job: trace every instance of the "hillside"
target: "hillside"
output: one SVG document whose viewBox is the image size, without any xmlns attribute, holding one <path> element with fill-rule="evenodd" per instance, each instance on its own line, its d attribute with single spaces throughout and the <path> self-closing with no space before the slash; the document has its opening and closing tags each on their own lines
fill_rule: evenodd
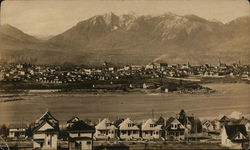
<svg viewBox="0 0 250 150">
<path fill-rule="evenodd" d="M 250 24 L 249 17 L 242 17 L 225 24 L 215 21 L 209 21 L 194 15 L 189 15 L 181 16 L 170 13 L 158 16 L 137 16 L 129 14 L 118 16 L 112 13 L 95 16 L 80 22 L 68 30 L 45 41 L 38 40 L 16 29 L 0 29 L 0 38 L 1 49 L 1 53 L 5 53 L 4 56 L 10 56 L 11 54 L 6 54 L 6 50 L 13 51 L 17 51 L 23 56 L 35 59 L 37 63 L 63 63 L 67 62 L 71 63 L 100 64 L 107 61 L 117 64 L 145 64 L 154 61 L 174 63 L 185 63 L 188 61 L 191 63 L 217 63 L 220 58 L 223 62 L 231 63 L 240 60 L 244 63 L 249 63 L 249 28 Z M 12 36 L 15 32 L 18 36 Z"/>
</svg>

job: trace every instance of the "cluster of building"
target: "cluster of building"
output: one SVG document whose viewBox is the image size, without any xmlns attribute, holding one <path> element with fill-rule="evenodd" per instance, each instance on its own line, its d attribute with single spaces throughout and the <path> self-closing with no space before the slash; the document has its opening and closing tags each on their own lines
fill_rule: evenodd
<svg viewBox="0 0 250 150">
<path fill-rule="evenodd" d="M 157 120 L 151 119 L 138 123 L 128 118 L 112 121 L 107 118 L 100 120 L 97 124 L 87 123 L 81 120 L 76 115 L 67 121 L 66 128 L 59 128 L 59 121 L 54 117 L 53 117 L 49 111 L 44 114 L 37 120 L 33 123 L 28 128 L 24 126 L 20 127 L 10 127 L 9 132 L 9 137 L 14 137 L 16 136 L 21 137 L 30 136 L 33 142 L 33 149 L 48 149 L 53 150 L 58 148 L 58 139 L 60 139 L 60 133 L 64 132 L 67 140 L 69 150 L 92 150 L 94 140 L 132 140 L 134 141 L 139 140 L 180 141 L 185 141 L 199 138 L 199 133 L 205 133 L 213 135 L 219 134 L 217 135 L 221 141 L 221 145 L 225 147 L 240 149 L 249 142 L 250 126 L 250 121 L 242 117 L 241 119 L 234 119 L 223 116 L 218 120 L 203 120 L 202 122 L 197 118 L 192 115 L 190 116 L 186 115 L 185 111 L 182 109 L 178 116 L 166 119 L 161 116 Z"/>
<path fill-rule="evenodd" d="M 249 80 L 250 65 L 233 64 L 229 65 L 221 63 L 217 66 L 207 64 L 196 66 L 191 66 L 189 63 L 185 64 L 172 64 L 170 65 L 166 63 L 151 63 L 147 65 L 133 65 L 117 66 L 105 63 L 101 66 L 86 66 L 74 65 L 70 66 L 60 65 L 44 65 L 22 64 L 0 64 L 0 80 L 7 81 L 39 82 L 40 83 L 71 83 L 89 81 L 105 81 L 126 80 L 151 78 L 161 78 L 168 77 L 183 78 L 193 76 L 221 77 L 225 76 L 238 77 L 244 80 Z"/>
</svg>

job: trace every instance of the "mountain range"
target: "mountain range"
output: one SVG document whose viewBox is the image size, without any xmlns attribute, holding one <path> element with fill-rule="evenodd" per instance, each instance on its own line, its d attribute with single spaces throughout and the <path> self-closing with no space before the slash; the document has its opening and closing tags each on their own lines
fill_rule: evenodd
<svg viewBox="0 0 250 150">
<path fill-rule="evenodd" d="M 250 20 L 250 16 L 241 17 L 224 24 L 218 21 L 210 21 L 194 15 L 188 15 L 180 16 L 172 13 L 156 16 L 137 16 L 130 14 L 118 16 L 111 12 L 103 15 L 98 15 L 78 23 L 68 30 L 60 34 L 54 36 L 46 40 L 40 40 L 25 33 L 10 25 L 0 25 L 0 55 L 2 61 L 21 61 L 37 63 L 50 63 L 97 64 L 101 64 L 105 61 L 117 64 L 146 64 L 152 62 L 185 63 L 189 62 L 195 64 L 210 63 L 215 64 L 220 60 L 226 63 L 233 63 L 239 60 L 244 63 L 250 63 L 249 59 L 250 39 L 249 34 Z"/>
</svg>

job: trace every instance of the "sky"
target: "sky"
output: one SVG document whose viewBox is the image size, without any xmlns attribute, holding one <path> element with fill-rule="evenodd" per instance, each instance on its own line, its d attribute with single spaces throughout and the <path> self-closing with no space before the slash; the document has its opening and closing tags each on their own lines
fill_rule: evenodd
<svg viewBox="0 0 250 150">
<path fill-rule="evenodd" d="M 250 8 L 247 0 L 6 0 L 2 3 L 1 14 L 1 24 L 9 24 L 18 28 L 24 32 L 32 35 L 47 36 L 59 34 L 70 28 L 79 22 L 96 15 L 100 15 L 105 13 L 112 12 L 118 15 L 126 14 L 133 12 L 137 15 L 159 15 L 170 12 L 180 15 L 193 14 L 209 20 L 217 20 L 226 23 L 238 17 L 245 16 L 250 14 Z"/>
</svg>

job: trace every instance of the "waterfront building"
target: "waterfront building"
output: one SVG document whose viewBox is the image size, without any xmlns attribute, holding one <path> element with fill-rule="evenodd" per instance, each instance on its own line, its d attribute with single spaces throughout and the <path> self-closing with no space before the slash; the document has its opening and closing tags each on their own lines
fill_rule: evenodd
<svg viewBox="0 0 250 150">
<path fill-rule="evenodd" d="M 162 134 L 162 125 L 157 125 L 155 121 L 151 119 L 148 119 L 144 124 L 143 122 L 141 130 L 142 136 L 142 138 L 145 139 L 160 139 Z"/>
<path fill-rule="evenodd" d="M 223 126 L 221 134 L 221 145 L 231 149 L 241 149 L 243 148 L 243 144 L 247 142 L 248 141 L 248 137 L 245 126 L 243 125 L 226 125 L 224 126 Z"/>
<path fill-rule="evenodd" d="M 165 138 L 168 140 L 184 140 L 185 138 L 186 133 L 187 135 L 188 130 L 179 120 L 173 117 L 171 117 L 167 120 L 166 125 L 164 128 L 165 134 Z"/>
<path fill-rule="evenodd" d="M 12 124 L 8 126 L 9 130 L 9 134 L 8 137 L 11 138 L 18 138 L 16 139 L 21 138 L 25 138 L 25 134 L 27 127 L 27 125 L 23 124 Z"/>
<path fill-rule="evenodd" d="M 104 119 L 95 126 L 95 133 L 94 135 L 96 139 L 112 139 L 117 138 L 118 134 L 118 128 L 108 119 L 106 118 Z"/>
<path fill-rule="evenodd" d="M 48 110 L 47 112 L 35 122 L 35 125 L 32 131 L 33 135 L 33 147 L 34 149 L 49 150 L 56 150 L 57 148 L 57 142 L 59 130 L 59 121 L 54 118 Z"/>
<path fill-rule="evenodd" d="M 120 139 L 125 140 L 136 139 L 140 139 L 140 128 L 132 121 L 128 118 L 126 119 L 120 124 L 119 125 Z"/>
<path fill-rule="evenodd" d="M 83 121 L 81 120 L 74 122 L 71 126 L 67 128 L 68 136 L 69 134 L 68 140 L 68 144 L 69 150 L 93 150 L 93 135 L 95 131 L 95 129 L 94 127 L 89 125 Z"/>
</svg>

